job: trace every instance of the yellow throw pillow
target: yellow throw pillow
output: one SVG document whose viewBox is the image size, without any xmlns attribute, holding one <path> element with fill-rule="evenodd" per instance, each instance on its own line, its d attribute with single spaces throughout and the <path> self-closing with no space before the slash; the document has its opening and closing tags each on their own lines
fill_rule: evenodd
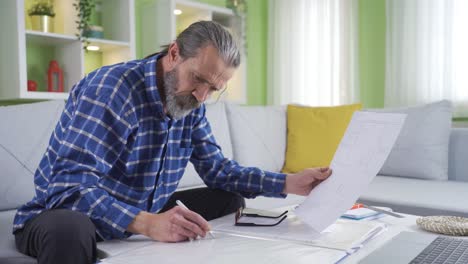
<svg viewBox="0 0 468 264">
<path fill-rule="evenodd" d="M 348 105 L 332 107 L 312 107 L 288 105 L 287 110 L 287 147 L 285 160 L 285 164 L 283 168 L 283 173 L 295 173 L 307 168 L 329 166 L 336 150 L 345 132 L 354 112 L 362 108 L 361 104 Z"/>
</svg>

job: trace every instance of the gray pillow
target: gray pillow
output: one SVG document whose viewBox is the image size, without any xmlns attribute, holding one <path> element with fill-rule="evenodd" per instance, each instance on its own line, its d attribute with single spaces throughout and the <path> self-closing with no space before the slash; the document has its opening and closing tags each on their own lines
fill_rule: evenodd
<svg viewBox="0 0 468 264">
<path fill-rule="evenodd" d="M 448 180 L 448 156 L 449 140 L 452 118 L 452 107 L 451 102 L 446 100 L 415 107 L 378 109 L 369 109 L 365 111 L 379 112 L 400 113 L 406 113 L 407 117 L 405 123 L 389 156 L 379 173 L 382 175 L 399 176 L 404 177 L 437 180 Z"/>
<path fill-rule="evenodd" d="M 286 114 L 286 106 L 242 106 L 231 104 L 227 104 L 227 110 L 230 130 L 233 144 L 234 158 L 241 165 L 250 167 L 251 166 L 274 172 L 280 172 L 283 166 L 285 157 L 287 132 Z"/>
<path fill-rule="evenodd" d="M 46 149 L 52 132 L 55 127 L 64 107 L 64 100 L 57 100 L 37 103 L 0 107 L 0 169 L 2 170 L 0 176 L 0 210 L 13 209 L 30 200 L 34 195 L 34 191 L 33 176 Z"/>
</svg>

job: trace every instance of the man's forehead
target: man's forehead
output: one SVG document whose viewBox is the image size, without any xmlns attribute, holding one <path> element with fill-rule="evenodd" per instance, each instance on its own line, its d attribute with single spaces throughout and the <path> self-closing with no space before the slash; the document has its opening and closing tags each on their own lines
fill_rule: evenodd
<svg viewBox="0 0 468 264">
<path fill-rule="evenodd" d="M 217 49 L 210 45 L 200 49 L 196 57 L 192 58 L 190 63 L 192 67 L 194 72 L 208 81 L 213 82 L 217 82 L 221 79 L 229 79 L 232 74 L 231 67 L 228 67 L 221 57 L 218 54 Z"/>
</svg>

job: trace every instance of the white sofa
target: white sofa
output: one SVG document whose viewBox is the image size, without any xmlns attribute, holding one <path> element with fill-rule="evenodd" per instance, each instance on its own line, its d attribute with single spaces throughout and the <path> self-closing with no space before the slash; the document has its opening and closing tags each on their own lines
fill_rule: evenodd
<svg viewBox="0 0 468 264">
<path fill-rule="evenodd" d="M 64 101 L 50 101 L 38 103 L 4 107 L 0 107 L 0 167 L 2 171 L 0 190 L 0 263 L 35 263 L 35 260 L 17 252 L 14 245 L 14 238 L 11 233 L 12 223 L 16 208 L 31 199 L 34 195 L 33 174 L 48 144 L 49 137 L 64 106 Z M 468 153 L 468 128 L 453 128 L 450 135 L 449 158 L 449 179 L 445 181 L 426 180 L 378 175 L 371 184 L 367 192 L 361 196 L 361 201 L 371 204 L 388 206 L 397 211 L 422 215 L 441 214 L 468 216 Z M 280 171 L 284 163 L 286 143 L 286 107 L 241 106 L 218 103 L 207 107 L 207 115 L 216 138 L 226 156 L 234 159 L 244 166 L 254 166 L 273 171 Z M 252 200 L 247 200 L 247 206 L 266 209 L 300 202 L 304 197 L 290 195 L 285 199 L 280 199 L 259 197 Z M 182 189 L 203 186 L 203 183 L 190 165 L 179 186 Z"/>
</svg>

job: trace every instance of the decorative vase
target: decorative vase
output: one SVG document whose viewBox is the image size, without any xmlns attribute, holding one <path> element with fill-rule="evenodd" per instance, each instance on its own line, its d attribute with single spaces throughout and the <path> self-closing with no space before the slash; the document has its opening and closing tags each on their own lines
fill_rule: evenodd
<svg viewBox="0 0 468 264">
<path fill-rule="evenodd" d="M 61 68 L 59 66 L 57 61 L 53 60 L 49 62 L 49 67 L 47 76 L 48 82 L 48 92 L 64 92 L 63 85 L 63 72 Z"/>
<path fill-rule="evenodd" d="M 104 38 L 103 30 L 103 26 L 91 25 L 85 30 L 84 31 L 83 35 L 87 37 L 88 38 L 96 38 L 100 39 Z"/>
<path fill-rule="evenodd" d="M 31 19 L 32 29 L 36 31 L 47 32 L 53 32 L 53 17 L 45 15 L 34 15 L 30 16 Z"/>
</svg>

